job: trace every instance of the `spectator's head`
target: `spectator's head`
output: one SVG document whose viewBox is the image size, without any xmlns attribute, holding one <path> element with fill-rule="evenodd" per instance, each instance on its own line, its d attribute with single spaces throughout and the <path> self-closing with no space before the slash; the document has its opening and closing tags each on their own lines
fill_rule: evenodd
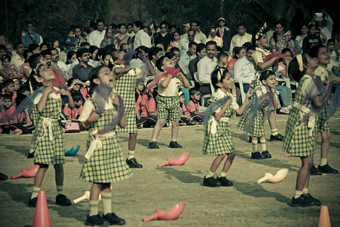
<svg viewBox="0 0 340 227">
<path fill-rule="evenodd" d="M 24 49 L 25 51 L 24 44 L 22 42 L 18 42 L 14 44 L 14 48 L 16 53 L 21 56 L 23 56 Z"/>
<path fill-rule="evenodd" d="M 97 22 L 97 30 L 101 32 L 102 31 L 104 30 L 105 25 L 104 24 L 104 20 L 102 19 L 98 19 Z"/>
<path fill-rule="evenodd" d="M 274 71 L 270 70 L 265 70 L 267 71 L 263 71 L 260 76 L 260 80 L 263 85 L 270 88 L 274 88 L 275 86 L 276 80 L 276 76 Z"/>
<path fill-rule="evenodd" d="M 80 44 L 80 48 L 83 48 L 90 49 L 90 44 L 88 42 L 84 42 Z"/>
<path fill-rule="evenodd" d="M 120 45 L 120 49 L 118 50 L 125 52 L 125 53 L 129 51 L 129 45 L 127 43 L 123 43 Z"/>
<path fill-rule="evenodd" d="M 233 58 L 238 59 L 239 59 L 246 55 L 246 48 L 242 47 L 235 46 L 233 50 Z"/>
<path fill-rule="evenodd" d="M 43 56 L 45 61 L 48 66 L 50 66 L 52 61 L 52 54 L 50 50 L 43 50 L 45 51 L 41 51 L 41 55 Z"/>
<path fill-rule="evenodd" d="M 90 56 L 91 59 L 94 60 L 98 60 L 97 55 L 99 48 L 96 46 L 90 46 L 89 50 Z"/>
<path fill-rule="evenodd" d="M 227 90 L 231 89 L 233 85 L 233 81 L 230 73 L 227 69 L 217 68 L 219 69 L 215 69 L 211 74 L 211 80 L 212 84 L 215 89 L 219 89 L 218 88 Z"/>
<path fill-rule="evenodd" d="M 1 60 L 3 65 L 6 65 L 4 66 L 10 65 L 11 59 L 11 55 L 7 54 L 3 55 L 1 59 L 0 60 Z"/>
<path fill-rule="evenodd" d="M 194 88 L 190 88 L 189 92 L 190 98 L 192 101 L 196 102 L 200 101 L 201 94 L 199 88 L 193 87 Z"/>
<path fill-rule="evenodd" d="M 4 93 L 11 94 L 12 94 L 16 91 L 15 89 L 15 85 L 13 80 L 12 79 L 8 79 L 4 81 L 3 82 L 1 86 L 2 87 L 2 91 L 4 91 Z"/>
<path fill-rule="evenodd" d="M 327 66 L 330 62 L 330 55 L 328 50 L 326 46 L 321 44 L 317 44 L 319 45 L 316 45 L 311 48 L 310 47 L 309 53 L 310 57 L 315 58 L 317 58 L 318 62 L 320 66 L 327 67 Z"/>
<path fill-rule="evenodd" d="M 253 52 L 255 51 L 255 47 L 251 45 L 252 46 L 248 46 L 246 49 L 246 58 L 249 60 L 247 61 L 253 62 L 254 60 L 252 56 Z"/>
<path fill-rule="evenodd" d="M 77 38 L 81 37 L 82 31 L 80 26 L 75 26 L 74 29 L 74 33 L 76 38 Z"/>
<path fill-rule="evenodd" d="M 197 50 L 197 43 L 195 42 L 190 42 L 188 46 L 188 53 L 191 55 L 189 56 L 194 55 L 195 55 Z"/>
<path fill-rule="evenodd" d="M 83 95 L 79 92 L 75 92 L 73 93 L 72 94 L 72 98 L 74 102 L 75 107 L 79 108 L 80 107 L 84 104 L 85 101 Z"/>
<path fill-rule="evenodd" d="M 34 24 L 31 22 L 27 22 L 27 30 L 29 34 L 32 34 L 34 31 Z"/>
<path fill-rule="evenodd" d="M 181 91 L 179 91 L 178 94 L 179 98 L 179 102 L 182 104 L 184 104 L 185 100 L 185 96 L 183 92 Z"/>
<path fill-rule="evenodd" d="M 49 45 L 48 47 L 47 43 L 41 43 L 40 46 L 40 50 L 43 51 L 49 49 Z"/>
<path fill-rule="evenodd" d="M 113 60 L 112 55 L 110 52 L 106 52 L 102 54 L 102 64 L 105 66 L 109 67 L 111 69 L 113 68 L 114 64 Z"/>
<path fill-rule="evenodd" d="M 78 61 L 83 63 L 87 64 L 88 60 L 89 62 L 90 57 L 90 53 L 88 49 L 86 48 L 79 48 L 76 53 Z"/>
<path fill-rule="evenodd" d="M 190 42 L 194 42 L 195 38 L 195 30 L 191 29 L 189 29 L 187 33 L 188 35 L 188 39 Z"/>
<path fill-rule="evenodd" d="M 216 30 L 214 26 L 211 26 L 210 29 L 209 33 L 211 37 L 215 37 L 216 35 Z"/>
<path fill-rule="evenodd" d="M 212 59 L 216 56 L 217 49 L 217 45 L 215 41 L 209 41 L 206 43 L 207 55 L 208 57 Z"/>
<path fill-rule="evenodd" d="M 224 27 L 226 23 L 226 22 L 225 18 L 221 17 L 218 19 L 218 26 L 220 27 Z"/>
<path fill-rule="evenodd" d="M 13 102 L 12 95 L 8 94 L 3 94 L 2 96 L 1 94 L 2 100 L 1 104 L 7 109 L 9 109 L 13 104 Z"/>
<path fill-rule="evenodd" d="M 180 58 L 180 49 L 176 47 L 172 47 L 169 52 L 170 53 L 174 56 L 176 57 L 176 63 L 179 62 Z"/>
<path fill-rule="evenodd" d="M 238 33 L 241 37 L 242 36 L 246 33 L 246 28 L 244 24 L 243 23 L 239 23 L 241 24 L 238 24 Z"/>
<path fill-rule="evenodd" d="M 7 50 L 5 45 L 0 44 L 0 60 L 2 57 L 3 56 L 7 54 Z"/>
<path fill-rule="evenodd" d="M 133 31 L 136 33 L 142 29 L 144 28 L 143 23 L 140 21 L 135 21 L 133 25 Z"/>
<path fill-rule="evenodd" d="M 26 62 L 27 64 L 29 57 L 33 55 L 33 53 L 30 49 L 26 49 L 28 50 L 25 50 L 23 54 L 25 60 L 25 64 Z"/>
<path fill-rule="evenodd" d="M 50 50 L 52 58 L 51 59 L 53 63 L 57 63 L 59 60 L 59 54 L 57 49 L 55 48 L 51 48 Z"/>
<path fill-rule="evenodd" d="M 132 33 L 133 31 L 133 26 L 134 28 L 133 24 L 129 23 L 128 23 L 127 27 L 127 31 L 128 33 Z"/>
<path fill-rule="evenodd" d="M 168 32 L 169 24 L 168 22 L 164 21 L 163 20 L 160 24 L 161 33 L 167 33 Z"/>
<path fill-rule="evenodd" d="M 32 53 L 35 54 L 36 54 L 41 52 L 40 45 L 33 43 L 29 45 L 28 49 L 31 50 Z"/>
<path fill-rule="evenodd" d="M 184 32 L 187 33 L 190 28 L 190 23 L 185 23 L 184 25 L 183 23 Z"/>
<path fill-rule="evenodd" d="M 7 52 L 11 54 L 12 54 L 13 50 L 14 50 L 13 45 L 12 43 L 7 43 L 6 46 Z"/>
<path fill-rule="evenodd" d="M 105 36 L 105 37 L 109 39 L 112 38 L 113 38 L 114 32 L 113 34 L 113 30 L 111 26 L 110 26 L 106 29 Z"/>
<path fill-rule="evenodd" d="M 196 54 L 199 59 L 202 59 L 205 55 L 206 57 L 206 45 L 204 43 L 200 43 L 197 45 L 197 49 Z"/>
<path fill-rule="evenodd" d="M 199 22 L 197 21 L 191 21 L 190 24 L 190 28 L 194 30 L 194 31 L 198 31 Z"/>
<path fill-rule="evenodd" d="M 178 41 L 179 43 L 180 39 L 180 33 L 177 31 L 176 31 L 172 33 L 173 36 L 172 41 Z"/>
<path fill-rule="evenodd" d="M 285 56 L 283 60 L 286 60 L 291 61 L 293 57 L 293 55 L 292 51 L 288 48 L 283 48 L 285 49 L 282 49 L 281 53 L 284 54 L 285 54 Z"/>
<path fill-rule="evenodd" d="M 46 62 L 44 58 L 41 54 L 34 54 L 28 58 L 28 62 L 31 68 L 34 69 L 41 64 L 46 64 Z"/>
<path fill-rule="evenodd" d="M 127 32 L 127 28 L 126 24 L 122 23 L 121 24 L 117 24 L 119 25 L 117 26 L 119 30 L 120 35 L 121 34 L 125 34 Z"/>
<path fill-rule="evenodd" d="M 161 56 L 162 58 L 162 50 L 160 48 L 156 47 L 151 47 L 149 50 L 149 60 L 156 62 Z"/>
<path fill-rule="evenodd" d="M 67 59 L 66 64 L 71 64 L 77 60 L 76 52 L 74 51 L 69 51 L 67 54 Z"/>
<path fill-rule="evenodd" d="M 227 53 L 223 51 L 221 51 L 217 56 L 218 61 L 220 65 L 222 65 L 226 66 L 228 62 L 228 57 L 229 57 Z"/>
</svg>

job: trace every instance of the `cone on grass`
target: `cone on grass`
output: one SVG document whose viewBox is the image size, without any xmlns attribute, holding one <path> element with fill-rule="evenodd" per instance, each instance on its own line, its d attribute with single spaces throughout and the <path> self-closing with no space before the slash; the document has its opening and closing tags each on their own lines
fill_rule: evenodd
<svg viewBox="0 0 340 227">
<path fill-rule="evenodd" d="M 331 224 L 329 214 L 328 206 L 321 206 L 318 227 L 331 227 Z"/>
<path fill-rule="evenodd" d="M 37 203 L 33 222 L 32 227 L 51 227 L 51 224 L 48 209 L 45 191 L 39 191 Z"/>
</svg>

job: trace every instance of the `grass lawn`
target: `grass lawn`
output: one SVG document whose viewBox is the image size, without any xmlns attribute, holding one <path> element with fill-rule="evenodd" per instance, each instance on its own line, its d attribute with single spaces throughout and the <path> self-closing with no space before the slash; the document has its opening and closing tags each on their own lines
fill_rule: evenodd
<svg viewBox="0 0 340 227">
<path fill-rule="evenodd" d="M 137 160 L 144 165 L 144 169 L 133 169 L 134 177 L 113 185 L 112 202 L 112 210 L 119 216 L 126 220 L 126 226 L 269 226 L 317 226 L 319 218 L 320 207 L 294 208 L 290 206 L 291 199 L 294 193 L 296 177 L 300 164 L 300 158 L 283 158 L 282 142 L 267 142 L 267 147 L 273 157 L 265 160 L 250 160 L 251 147 L 243 133 L 235 127 L 240 118 L 235 117 L 230 120 L 235 147 L 237 151 L 235 160 L 226 177 L 234 182 L 234 187 L 207 188 L 202 186 L 202 178 L 207 174 L 214 156 L 203 156 L 202 149 L 204 135 L 203 126 L 181 126 L 178 141 L 183 145 L 183 149 L 171 149 L 167 147 L 170 139 L 171 128 L 163 128 L 158 140 L 160 150 L 150 150 L 146 148 L 151 137 L 152 129 L 142 129 L 138 131 L 136 155 Z M 31 194 L 33 183 L 33 178 L 0 181 L 0 227 L 32 225 L 35 209 L 27 206 L 28 199 Z M 83 226 L 89 209 L 88 202 L 84 201 L 69 207 L 62 207 L 55 205 L 56 189 L 54 179 L 54 168 L 50 167 L 43 182 L 42 189 L 46 191 L 49 213 L 52 226 Z M 26 159 L 30 144 L 31 135 L 2 135 L 0 137 L 0 171 L 9 176 L 16 174 L 23 168 L 30 168 L 33 164 L 33 159 Z M 66 158 L 64 192 L 71 200 L 80 197 L 92 185 L 78 179 L 85 155 L 87 132 L 73 134 L 64 134 L 64 144 L 68 150 L 75 145 L 81 145 L 80 150 L 76 156 Z M 322 176 L 312 176 L 309 189 L 312 195 L 321 200 L 323 205 L 328 205 L 332 226 L 340 226 L 340 175 L 324 175 Z M 331 127 L 332 133 L 330 145 L 329 162 L 332 167 L 340 170 L 340 111 L 331 120 Z M 176 221 L 162 221 L 156 220 L 146 223 L 142 223 L 142 218 L 151 215 L 157 207 L 167 212 L 176 203 L 186 203 L 186 207 L 183 213 Z M 281 168 L 289 168 L 288 176 L 280 183 L 266 183 L 259 184 L 255 182 L 267 172 L 274 174 Z M 157 164 L 164 162 L 168 157 L 175 158 L 185 152 L 189 152 L 191 156 L 184 166 L 169 166 L 158 168 Z M 284 135 L 288 115 L 277 115 L 278 131 Z M 127 147 L 128 135 L 119 135 L 124 156 L 127 157 Z M 317 166 L 320 161 L 320 138 L 314 160 Z M 267 121 L 265 125 L 267 140 L 271 136 Z M 222 166 L 217 171 L 218 175 Z M 102 207 L 100 202 L 100 213 Z"/>
</svg>

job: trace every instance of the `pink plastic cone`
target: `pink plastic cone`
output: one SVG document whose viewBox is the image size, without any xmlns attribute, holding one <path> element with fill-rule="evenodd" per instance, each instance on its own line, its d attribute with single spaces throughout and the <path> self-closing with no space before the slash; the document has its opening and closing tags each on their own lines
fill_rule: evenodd
<svg viewBox="0 0 340 227">
<path fill-rule="evenodd" d="M 328 207 L 326 206 L 321 206 L 319 220 L 318 227 L 331 227 L 330 217 L 329 214 Z"/>
<path fill-rule="evenodd" d="M 45 191 L 39 191 L 39 193 L 36 207 L 35 212 L 34 218 L 33 222 L 32 227 L 51 227 L 51 224 L 48 209 L 47 202 L 46 198 Z"/>
</svg>

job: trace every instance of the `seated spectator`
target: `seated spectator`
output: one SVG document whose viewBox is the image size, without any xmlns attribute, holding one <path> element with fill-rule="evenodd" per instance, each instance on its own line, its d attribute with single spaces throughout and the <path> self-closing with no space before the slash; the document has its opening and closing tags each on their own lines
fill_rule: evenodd
<svg viewBox="0 0 340 227">
<path fill-rule="evenodd" d="M 1 94 L 7 94 L 11 96 L 12 97 L 12 101 L 14 104 L 17 96 L 17 93 L 15 89 L 15 84 L 13 80 L 11 79 L 7 79 L 9 80 L 6 80 L 2 83 L 1 88 Z"/>
<path fill-rule="evenodd" d="M 143 127 L 154 127 L 156 124 L 157 120 L 157 116 L 156 103 L 155 99 L 157 92 L 156 90 L 152 88 L 147 93 L 143 93 L 141 97 L 140 109 L 141 111 L 140 116 L 141 118 L 145 118 L 145 122 L 143 123 Z"/>
<path fill-rule="evenodd" d="M 81 48 L 77 50 L 77 58 L 79 62 L 79 64 L 75 66 L 74 65 L 72 76 L 73 74 L 73 78 L 78 79 L 84 82 L 88 81 L 90 78 L 89 79 L 89 74 L 93 68 L 92 66 L 88 64 L 90 58 L 90 54 L 88 49 L 84 48 Z"/>
<path fill-rule="evenodd" d="M 189 125 L 193 125 L 195 124 L 192 120 L 191 116 L 186 107 L 184 101 L 185 101 L 185 97 L 183 92 L 181 90 L 179 93 L 180 111 L 181 119 L 179 125 L 182 126 Z"/>
<path fill-rule="evenodd" d="M 190 96 L 190 100 L 186 107 L 194 123 L 199 122 L 197 123 L 202 123 L 203 119 L 203 115 L 204 113 L 199 111 L 200 107 L 200 106 L 199 102 L 201 98 L 200 95 L 200 90 L 197 88 L 191 88 L 189 91 Z"/>
<path fill-rule="evenodd" d="M 67 106 L 64 107 L 63 111 L 67 117 L 73 121 L 75 121 L 78 119 L 82 112 L 84 103 L 85 101 L 81 93 L 79 92 L 75 92 L 71 94 L 74 102 L 75 107 L 72 109 Z"/>
<path fill-rule="evenodd" d="M 90 98 L 88 94 L 88 88 L 87 90 L 88 84 L 85 83 L 79 80 L 79 79 L 72 78 L 67 81 L 68 90 L 72 93 L 70 94 L 77 93 L 81 93 L 83 97 L 84 100 L 86 100 Z"/>
<path fill-rule="evenodd" d="M 30 50 L 25 50 L 24 53 L 25 63 L 21 65 L 21 67 L 20 71 L 23 77 L 22 80 L 24 82 L 26 82 L 30 75 L 32 70 L 30 66 L 29 67 L 29 63 L 28 61 L 29 57 L 33 55 L 33 52 Z M 41 48 L 38 45 L 39 49 Z M 31 45 L 33 45 L 32 43 Z"/>
<path fill-rule="evenodd" d="M 15 65 L 11 64 L 11 56 L 9 55 L 4 55 L 1 60 L 3 65 L 1 71 L 2 69 L 1 76 L 5 79 L 20 79 L 20 81 L 23 77 L 21 73 L 17 67 Z"/>
<path fill-rule="evenodd" d="M 73 29 L 71 29 L 73 28 L 69 29 L 65 42 L 65 44 L 67 51 L 73 50 L 75 49 L 77 38 L 76 40 L 75 34 Z M 56 48 L 55 46 L 54 48 Z"/>
<path fill-rule="evenodd" d="M 249 88 L 252 88 L 254 83 L 255 73 L 256 73 L 254 65 L 254 60 L 252 56 L 252 54 L 255 50 L 256 49 L 252 46 L 248 46 L 246 50 L 246 55 L 243 57 L 237 60 L 234 65 L 234 77 L 236 82 L 242 82 L 243 84 L 243 88 L 245 93 L 248 92 Z"/>
</svg>

